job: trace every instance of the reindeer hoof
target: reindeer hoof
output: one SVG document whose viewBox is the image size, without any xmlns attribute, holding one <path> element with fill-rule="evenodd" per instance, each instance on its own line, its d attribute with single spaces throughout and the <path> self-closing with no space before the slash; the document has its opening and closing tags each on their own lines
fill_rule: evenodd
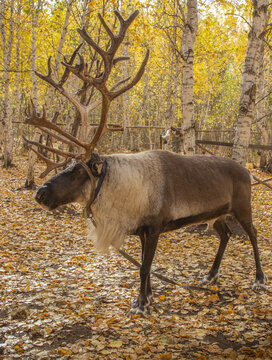
<svg viewBox="0 0 272 360">
<path fill-rule="evenodd" d="M 209 274 L 207 275 L 202 279 L 200 283 L 201 285 L 211 283 L 209 284 L 214 284 L 218 281 L 219 277 L 219 276 L 218 272 L 215 276 L 211 277 Z"/>
<path fill-rule="evenodd" d="M 147 297 L 148 300 L 148 304 L 145 306 L 150 306 L 153 302 L 153 296 L 151 292 Z"/>
<path fill-rule="evenodd" d="M 145 311 L 146 310 L 139 307 L 132 307 L 130 311 L 128 312 L 127 316 L 129 317 L 131 315 L 141 315 L 139 316 L 144 317 Z"/>
<path fill-rule="evenodd" d="M 258 280 L 256 279 L 252 287 L 252 290 L 266 290 L 266 284 L 265 286 L 266 278 L 265 276 L 264 279 L 265 280 Z"/>
<path fill-rule="evenodd" d="M 139 298 L 134 302 L 133 302 L 131 310 L 129 311 L 127 315 L 129 316 L 133 314 L 135 315 L 139 315 L 144 316 L 145 313 L 148 312 L 148 308 L 151 303 L 152 299 L 152 294 L 148 294 L 150 295 L 146 298 L 146 301 L 143 301 L 143 299 L 139 299 Z"/>
</svg>

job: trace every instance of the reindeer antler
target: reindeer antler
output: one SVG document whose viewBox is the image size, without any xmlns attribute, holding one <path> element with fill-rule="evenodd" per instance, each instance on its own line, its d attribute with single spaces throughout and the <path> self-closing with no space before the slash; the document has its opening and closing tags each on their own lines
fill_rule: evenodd
<svg viewBox="0 0 272 360">
<path fill-rule="evenodd" d="M 83 57 L 79 52 L 82 43 L 76 49 L 69 60 L 64 59 L 62 63 L 65 67 L 65 71 L 58 83 L 52 77 L 51 58 L 49 57 L 47 65 L 48 69 L 47 75 L 43 75 L 37 72 L 36 73 L 41 79 L 47 82 L 63 95 L 76 107 L 80 114 L 82 122 L 88 123 L 88 114 L 94 107 L 102 102 L 102 105 L 99 125 L 91 142 L 87 143 L 82 142 L 59 127 L 46 119 L 46 113 L 44 106 L 42 116 L 37 115 L 33 102 L 29 105 L 26 112 L 27 114 L 26 123 L 36 126 L 51 136 L 60 141 L 71 146 L 76 146 L 79 151 L 75 154 L 60 150 L 25 139 L 29 144 L 41 147 L 64 157 L 66 160 L 58 164 L 52 162 L 39 153 L 37 155 L 46 162 L 47 168 L 43 175 L 58 167 L 65 165 L 72 157 L 86 161 L 90 156 L 99 140 L 105 132 L 110 131 L 122 130 L 121 126 L 108 127 L 107 122 L 108 114 L 111 101 L 136 85 L 143 75 L 149 56 L 149 50 L 147 50 L 145 57 L 138 71 L 132 80 L 130 76 L 118 82 L 109 89 L 107 84 L 113 65 L 121 61 L 125 61 L 130 58 L 126 56 L 114 57 L 124 38 L 127 30 L 139 13 L 137 9 L 125 20 L 117 10 L 114 13 L 120 24 L 118 35 L 114 34 L 100 14 L 98 16 L 102 25 L 110 38 L 110 45 L 108 50 L 103 50 L 88 34 L 85 28 L 77 30 L 83 39 L 101 56 L 104 68 L 103 71 L 96 72 L 96 76 L 91 76 L 88 66 Z M 83 89 L 85 90 L 91 86 L 97 89 L 102 94 L 102 101 L 97 102 L 86 106 L 80 103 L 75 96 L 68 92 L 63 86 L 69 77 L 70 73 L 74 74 L 84 82 Z M 79 64 L 73 65 L 76 55 L 79 60 Z M 84 153 L 80 153 L 80 149 L 84 149 Z"/>
<path fill-rule="evenodd" d="M 110 91 L 106 84 L 112 69 L 113 65 L 120 61 L 128 60 L 130 57 L 120 57 L 114 58 L 116 53 L 124 38 L 128 28 L 140 12 L 136 10 L 125 20 L 118 11 L 114 12 L 120 23 L 120 28 L 117 35 L 114 34 L 108 26 L 102 16 L 98 14 L 100 20 L 102 24 L 109 36 L 111 41 L 111 45 L 107 51 L 102 49 L 87 33 L 85 28 L 77 29 L 82 38 L 101 56 L 104 66 L 104 70 L 99 77 L 93 77 L 86 71 L 87 67 L 82 56 L 78 53 L 80 63 L 74 66 L 62 61 L 62 64 L 86 83 L 93 86 L 98 90 L 99 90 L 102 96 L 102 107 L 100 121 L 98 128 L 89 146 L 88 156 L 91 154 L 99 140 L 105 132 L 113 130 L 106 125 L 110 104 L 112 100 L 135 86 L 142 76 L 149 56 L 149 49 L 147 52 L 138 72 L 132 80 L 122 88 L 118 90 L 115 89 L 131 79 L 129 77 L 123 80 L 114 85 Z"/>
</svg>

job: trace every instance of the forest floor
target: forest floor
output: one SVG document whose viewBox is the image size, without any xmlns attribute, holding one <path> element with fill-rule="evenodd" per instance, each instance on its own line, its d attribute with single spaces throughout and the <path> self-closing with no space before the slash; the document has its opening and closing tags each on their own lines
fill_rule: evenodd
<svg viewBox="0 0 272 360">
<path fill-rule="evenodd" d="M 24 185 L 26 163 L 24 159 L 16 159 L 17 167 L 7 170 L 1 168 L 0 183 L 0 305 L 0 359 L 151 359 L 241 359 L 272 359 L 272 258 L 271 254 L 272 234 L 272 191 L 262 185 L 252 187 L 254 223 L 258 231 L 258 241 L 264 270 L 269 280 L 266 291 L 257 292 L 251 289 L 255 274 L 252 246 L 237 225 L 222 262 L 220 282 L 215 286 L 200 286 L 199 282 L 212 264 L 218 245 L 217 236 L 211 232 L 207 233 L 196 227 L 165 234 L 161 236 L 152 269 L 180 283 L 176 286 L 163 282 L 153 277 L 154 301 L 150 313 L 144 317 L 126 315 L 137 295 L 139 286 L 139 276 L 138 269 L 116 252 L 108 256 L 96 255 L 92 243 L 86 240 L 86 226 L 79 207 L 72 206 L 63 210 L 48 212 L 38 207 L 33 198 L 33 191 L 17 190 Z M 140 255 L 140 242 L 136 237 L 130 237 L 122 248 L 139 261 Z M 253 169 L 255 175 L 263 179 L 269 176 Z M 188 284 L 196 287 L 186 288 Z"/>
</svg>

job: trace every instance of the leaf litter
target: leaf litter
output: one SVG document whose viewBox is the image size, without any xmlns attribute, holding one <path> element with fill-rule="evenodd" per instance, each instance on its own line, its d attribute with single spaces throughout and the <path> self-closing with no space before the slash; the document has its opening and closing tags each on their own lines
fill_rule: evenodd
<svg viewBox="0 0 272 360">
<path fill-rule="evenodd" d="M 136 267 L 115 252 L 106 257 L 96 254 L 91 243 L 85 239 L 86 225 L 80 207 L 72 205 L 50 213 L 38 207 L 33 198 L 33 192 L 26 190 L 17 190 L 24 184 L 26 159 L 18 159 L 20 166 L 7 170 L 3 169 L 0 180 L 1 212 L 0 224 L 0 359 L 207 359 L 272 359 L 272 301 L 271 284 L 267 283 L 267 291 L 256 292 L 251 289 L 255 274 L 254 258 L 250 243 L 236 223 L 230 223 L 233 233 L 222 262 L 219 284 L 207 286 L 215 293 L 198 290 L 200 281 L 212 264 L 218 245 L 218 239 L 214 232 L 205 232 L 200 225 L 161 235 L 152 269 L 181 284 L 181 286 L 162 282 L 153 276 L 154 301 L 149 313 L 143 318 L 137 316 L 127 317 L 130 306 L 137 296 L 139 287 L 139 273 Z M 270 283 L 272 278 L 272 261 L 271 252 L 272 230 L 271 222 L 272 206 L 272 191 L 263 186 L 254 186 L 252 190 L 254 223 L 258 231 L 258 240 L 263 268 Z M 123 249 L 139 261 L 140 257 L 140 241 L 135 237 L 128 237 Z M 262 179 L 267 178 L 264 174 L 254 169 L 254 175 Z"/>
</svg>

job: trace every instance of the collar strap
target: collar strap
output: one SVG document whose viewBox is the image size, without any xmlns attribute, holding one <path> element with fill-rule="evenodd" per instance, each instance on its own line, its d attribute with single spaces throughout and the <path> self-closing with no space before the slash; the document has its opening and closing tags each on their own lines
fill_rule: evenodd
<svg viewBox="0 0 272 360">
<path fill-rule="evenodd" d="M 99 180 L 97 186 L 95 190 L 94 195 L 92 202 L 94 202 L 96 198 L 98 195 L 103 183 L 106 173 L 107 168 L 107 164 L 106 160 L 104 160 L 101 174 L 99 177 Z"/>
<path fill-rule="evenodd" d="M 101 174 L 100 174 L 98 183 L 96 189 L 95 187 L 93 198 L 91 195 L 91 203 L 94 202 L 94 201 L 98 195 L 101 188 L 106 174 L 107 164 L 106 160 L 104 160 Z M 86 163 L 82 161 L 78 161 L 78 162 L 86 171 L 91 181 L 92 185 L 94 184 L 94 176 L 91 171 L 91 170 Z"/>
</svg>

